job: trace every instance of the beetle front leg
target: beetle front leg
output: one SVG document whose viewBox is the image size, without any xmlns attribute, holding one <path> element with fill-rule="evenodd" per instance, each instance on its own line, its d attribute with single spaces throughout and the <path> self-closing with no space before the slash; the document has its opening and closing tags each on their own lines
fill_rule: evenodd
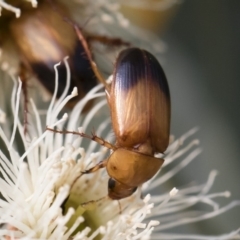
<svg viewBox="0 0 240 240">
<path fill-rule="evenodd" d="M 110 90 L 110 88 L 106 82 L 104 77 L 103 77 L 101 72 L 99 71 L 97 66 L 95 62 L 94 63 L 93 58 L 88 46 L 88 44 L 79 27 L 74 22 L 73 26 L 78 37 L 82 44 L 83 49 L 84 48 L 86 55 L 90 62 L 91 67 L 95 75 L 99 81 L 99 82 L 103 84 L 108 91 Z"/>
<path fill-rule="evenodd" d="M 95 172 L 100 169 L 106 167 L 108 159 L 106 159 L 104 160 L 99 162 L 98 164 L 91 168 L 85 171 L 81 171 L 81 174 L 77 177 L 76 177 L 71 186 L 71 189 L 75 183 L 76 183 L 79 178 L 85 174 L 87 174 Z"/>
<path fill-rule="evenodd" d="M 91 168 L 87 170 L 82 172 L 82 174 L 87 174 L 95 172 L 100 169 L 106 167 L 108 159 L 106 159 L 102 161 L 98 163 L 98 164 Z"/>
</svg>

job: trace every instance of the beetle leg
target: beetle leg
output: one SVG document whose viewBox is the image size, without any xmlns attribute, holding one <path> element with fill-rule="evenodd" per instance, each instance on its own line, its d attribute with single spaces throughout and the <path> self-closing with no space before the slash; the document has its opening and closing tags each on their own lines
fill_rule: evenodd
<svg viewBox="0 0 240 240">
<path fill-rule="evenodd" d="M 77 25 L 78 24 L 74 24 L 73 26 L 79 39 L 81 42 L 86 54 L 88 59 L 89 59 L 91 67 L 97 78 L 104 86 L 107 90 L 111 90 L 110 89 L 104 78 L 98 69 L 96 64 L 93 60 L 92 55 L 89 49 L 87 42 L 82 33 L 80 29 Z"/>
<path fill-rule="evenodd" d="M 88 35 L 86 38 L 88 43 L 89 42 L 96 41 L 98 42 L 106 45 L 117 46 L 124 46 L 129 47 L 132 45 L 129 42 L 125 41 L 120 38 L 109 37 L 105 36 L 95 35 Z"/>
<path fill-rule="evenodd" d="M 87 170 L 82 172 L 82 174 L 87 174 L 95 172 L 102 168 L 106 167 L 108 159 L 106 159 L 102 161 L 98 163 L 98 164 L 91 168 Z"/>
<path fill-rule="evenodd" d="M 72 188 L 75 183 L 76 183 L 79 178 L 85 174 L 87 174 L 95 172 L 100 169 L 106 167 L 107 163 L 108 158 L 107 160 L 106 158 L 106 160 L 104 160 L 98 163 L 98 164 L 91 168 L 85 171 L 81 171 L 79 176 L 75 178 L 75 179 L 72 184 L 71 187 Z M 47 130 L 54 131 L 56 130 L 49 129 Z M 58 133 L 60 132 L 59 130 Z"/>
<path fill-rule="evenodd" d="M 119 200 L 117 200 L 119 208 L 119 213 L 121 216 L 122 212 L 122 208 Z"/>
<path fill-rule="evenodd" d="M 91 139 L 91 140 L 96 142 L 101 145 L 109 149 L 115 150 L 118 148 L 116 147 L 110 143 L 92 133 L 92 137 L 91 135 L 88 135 L 84 133 L 73 131 L 63 130 L 59 130 L 53 129 L 46 127 L 46 130 L 51 131 L 56 133 L 67 134 L 71 134 L 81 136 L 81 137 Z"/>
<path fill-rule="evenodd" d="M 27 133 L 28 117 L 28 89 L 27 82 L 26 69 L 22 62 L 20 64 L 20 68 L 19 77 L 22 82 L 22 87 L 24 100 L 23 107 L 24 114 L 23 119 L 24 135 L 28 134 Z"/>
<path fill-rule="evenodd" d="M 110 143 L 106 141 L 102 138 L 99 137 L 93 133 L 92 132 L 92 136 L 88 135 L 84 133 L 79 133 L 80 136 L 86 138 L 91 139 L 91 140 L 96 142 L 101 145 L 108 148 L 109 149 L 116 150 L 117 148 L 113 145 Z"/>
</svg>

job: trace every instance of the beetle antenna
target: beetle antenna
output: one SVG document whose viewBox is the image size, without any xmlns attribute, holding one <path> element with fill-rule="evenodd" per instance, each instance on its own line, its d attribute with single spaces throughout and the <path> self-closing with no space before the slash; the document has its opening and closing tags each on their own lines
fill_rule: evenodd
<svg viewBox="0 0 240 240">
<path fill-rule="evenodd" d="M 96 200 L 93 200 L 86 202 L 80 204 L 82 207 L 87 208 L 89 205 L 100 202 L 103 200 L 108 199 L 108 195 L 106 196 L 105 196 Z"/>
<path fill-rule="evenodd" d="M 80 172 L 83 174 L 81 175 L 86 174 L 87 174 L 95 172 L 102 168 L 105 168 L 107 164 L 108 159 L 106 159 L 101 161 L 93 167 L 87 170 Z"/>
</svg>

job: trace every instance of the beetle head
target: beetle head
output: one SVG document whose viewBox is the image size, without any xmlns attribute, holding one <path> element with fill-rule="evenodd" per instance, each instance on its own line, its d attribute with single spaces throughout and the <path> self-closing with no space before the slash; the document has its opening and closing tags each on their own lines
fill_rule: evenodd
<svg viewBox="0 0 240 240">
<path fill-rule="evenodd" d="M 108 195 L 111 199 L 116 200 L 117 200 L 131 196 L 137 189 L 137 187 L 131 187 L 123 184 L 119 182 L 112 178 L 110 178 L 108 182 Z"/>
</svg>

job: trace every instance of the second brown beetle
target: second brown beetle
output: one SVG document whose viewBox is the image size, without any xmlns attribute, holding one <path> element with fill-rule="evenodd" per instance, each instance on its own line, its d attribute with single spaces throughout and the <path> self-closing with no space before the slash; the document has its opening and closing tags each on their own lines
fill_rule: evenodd
<svg viewBox="0 0 240 240">
<path fill-rule="evenodd" d="M 113 129 L 116 136 L 116 143 L 113 145 L 94 135 L 90 136 L 83 133 L 64 131 L 51 130 L 57 132 L 77 134 L 83 137 L 89 138 L 108 148 L 113 150 L 113 153 L 106 159 L 102 161 L 94 167 L 84 172 L 84 174 L 91 173 L 105 167 L 110 177 L 108 184 L 108 196 L 112 199 L 118 200 L 132 195 L 140 185 L 152 178 L 158 172 L 164 161 L 162 158 L 155 158 L 154 153 L 163 153 L 166 149 L 169 142 L 170 120 L 170 95 L 167 80 L 162 68 L 156 58 L 147 51 L 136 48 L 131 48 L 121 52 L 117 59 L 113 76 L 113 80 L 110 87 L 107 86 L 106 93 L 110 109 Z"/>
<path fill-rule="evenodd" d="M 52 96 L 55 90 L 55 76 L 54 65 L 62 61 L 64 57 L 69 56 L 68 62 L 71 74 L 68 89 L 66 89 L 67 81 L 67 70 L 64 64 L 58 65 L 58 86 L 55 97 L 59 98 L 67 90 L 67 95 L 70 95 L 75 86 L 78 90 L 78 95 L 69 101 L 67 106 L 71 108 L 91 90 L 95 86 L 99 83 L 98 76 L 95 75 L 93 63 L 93 56 L 92 43 L 97 42 L 110 47 L 118 47 L 129 46 L 129 43 L 117 37 L 103 36 L 81 29 L 71 20 L 72 16 L 65 4 L 58 1 L 44 0 L 38 2 L 38 7 L 34 10 L 31 5 L 25 1 L 14 1 L 11 3 L 22 11 L 20 18 L 15 18 L 14 14 L 7 11 L 3 11 L 0 21 L 0 46 L 4 49 L 10 39 L 14 49 L 19 57 L 19 64 L 17 72 L 22 80 L 25 98 L 25 103 L 24 110 L 28 113 L 27 106 L 28 97 L 27 94 L 27 82 L 33 75 Z M 91 104 L 85 108 L 86 111 Z"/>
</svg>

